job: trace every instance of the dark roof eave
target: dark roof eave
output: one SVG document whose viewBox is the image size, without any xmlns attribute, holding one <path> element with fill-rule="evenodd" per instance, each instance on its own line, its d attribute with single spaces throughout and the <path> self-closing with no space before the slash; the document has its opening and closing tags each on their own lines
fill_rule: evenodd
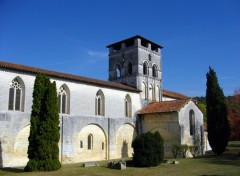
<svg viewBox="0 0 240 176">
<path fill-rule="evenodd" d="M 181 110 L 175 110 L 171 111 L 161 112 L 156 112 L 142 113 L 138 113 L 138 115 L 145 115 L 154 114 L 158 114 L 171 113 L 179 112 Z"/>
<path fill-rule="evenodd" d="M 164 47 L 160 45 L 145 38 L 139 35 L 137 35 L 132 37 L 131 37 L 124 40 L 122 40 L 118 42 L 111 44 L 105 47 L 109 48 L 115 45 L 117 45 L 121 43 L 125 42 L 132 39 L 139 38 L 149 42 L 158 47 L 162 49 Z"/>
</svg>

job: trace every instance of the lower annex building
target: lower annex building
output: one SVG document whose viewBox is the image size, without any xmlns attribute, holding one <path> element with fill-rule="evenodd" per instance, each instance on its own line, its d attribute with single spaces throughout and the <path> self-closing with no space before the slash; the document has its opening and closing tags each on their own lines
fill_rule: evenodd
<svg viewBox="0 0 240 176">
<path fill-rule="evenodd" d="M 161 46 L 141 36 L 138 35 L 107 46 L 109 49 L 109 81 L 104 81 L 53 71 L 0 61 L 0 163 L 0 167 L 25 166 L 28 160 L 27 154 L 28 142 L 28 138 L 30 130 L 30 117 L 32 102 L 32 94 L 35 77 L 37 73 L 43 73 L 49 76 L 52 81 L 56 81 L 59 104 L 60 132 L 61 138 L 59 142 L 60 155 L 60 159 L 63 164 L 90 161 L 107 160 L 119 158 L 131 157 L 133 152 L 131 144 L 136 135 L 150 131 L 152 132 L 159 131 L 164 139 L 165 156 L 171 156 L 171 145 L 178 144 L 182 144 L 193 145 L 198 138 L 202 147 L 202 153 L 205 152 L 207 144 L 204 131 L 203 122 L 203 114 L 197 107 L 192 99 L 181 94 L 162 89 L 162 65 Z"/>
</svg>

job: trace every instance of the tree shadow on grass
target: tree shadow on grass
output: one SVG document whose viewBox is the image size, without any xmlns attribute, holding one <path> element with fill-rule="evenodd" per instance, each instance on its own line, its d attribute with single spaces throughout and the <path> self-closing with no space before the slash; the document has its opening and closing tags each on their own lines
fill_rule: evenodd
<svg viewBox="0 0 240 176">
<path fill-rule="evenodd" d="M 226 165 L 240 166 L 240 155 L 236 153 L 224 153 L 224 154 L 219 156 L 215 155 L 214 154 L 201 157 L 198 158 L 201 159 L 203 160 L 203 162 L 211 164 Z M 196 159 L 198 159 L 197 157 Z"/>
<path fill-rule="evenodd" d="M 0 168 L 0 170 L 6 172 L 19 173 L 25 172 L 23 168 L 15 168 L 8 167 L 4 168 Z"/>
</svg>

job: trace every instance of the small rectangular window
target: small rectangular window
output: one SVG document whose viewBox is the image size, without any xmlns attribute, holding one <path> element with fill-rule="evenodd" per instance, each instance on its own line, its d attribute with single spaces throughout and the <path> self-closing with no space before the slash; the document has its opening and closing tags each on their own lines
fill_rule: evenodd
<svg viewBox="0 0 240 176">
<path fill-rule="evenodd" d="M 80 141 L 80 148 L 83 148 L 83 143 L 84 142 Z"/>
<path fill-rule="evenodd" d="M 104 142 L 102 142 L 102 150 L 104 150 Z"/>
</svg>

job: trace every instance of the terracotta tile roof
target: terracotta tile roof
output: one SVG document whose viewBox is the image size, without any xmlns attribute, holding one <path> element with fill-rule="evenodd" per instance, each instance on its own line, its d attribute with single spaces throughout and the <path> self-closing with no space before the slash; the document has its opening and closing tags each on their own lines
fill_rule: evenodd
<svg viewBox="0 0 240 176">
<path fill-rule="evenodd" d="M 0 68 L 12 69 L 14 70 L 32 73 L 35 74 L 39 73 L 43 73 L 49 76 L 56 77 L 58 78 L 72 80 L 82 82 L 88 84 L 96 85 L 100 86 L 113 88 L 123 90 L 134 92 L 140 92 L 140 90 L 134 88 L 129 86 L 124 85 L 117 83 L 99 80 L 85 77 L 75 75 L 64 73 L 53 71 L 28 66 L 17 64 L 1 61 L 0 62 Z"/>
<path fill-rule="evenodd" d="M 164 90 L 162 91 L 162 95 L 166 97 L 173 98 L 181 100 L 186 99 L 190 99 L 190 97 L 188 97 L 182 94 L 170 91 Z"/>
<path fill-rule="evenodd" d="M 152 103 L 145 107 L 141 110 L 140 111 L 138 114 L 148 114 L 161 113 L 172 112 L 176 112 L 178 111 L 188 103 L 191 99 L 186 99 L 182 100 L 166 101 Z"/>
</svg>

